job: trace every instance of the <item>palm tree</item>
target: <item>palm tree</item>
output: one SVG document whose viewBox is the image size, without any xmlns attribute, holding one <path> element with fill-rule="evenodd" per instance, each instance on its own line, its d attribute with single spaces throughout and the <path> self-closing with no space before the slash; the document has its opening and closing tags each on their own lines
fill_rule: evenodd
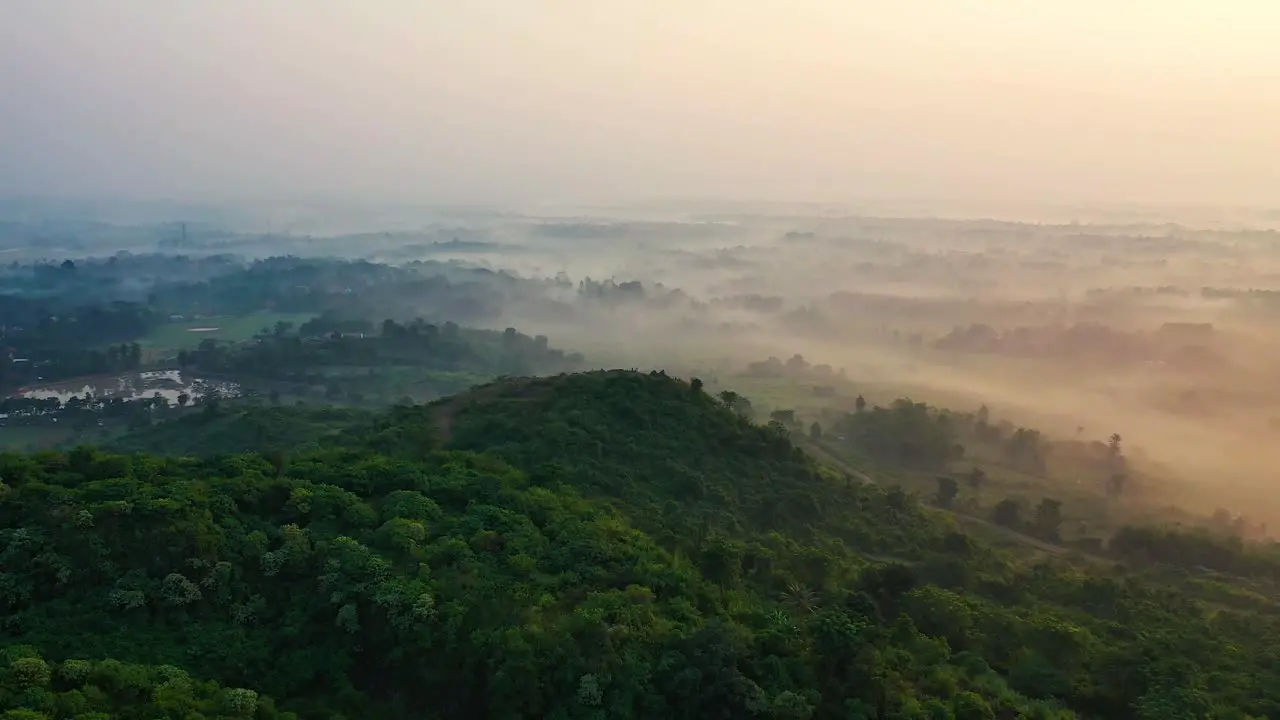
<svg viewBox="0 0 1280 720">
<path fill-rule="evenodd" d="M 793 583 L 788 586 L 787 591 L 783 592 L 780 599 L 783 604 L 794 612 L 804 614 L 812 613 L 816 609 L 818 601 L 817 593 L 801 583 Z"/>
</svg>

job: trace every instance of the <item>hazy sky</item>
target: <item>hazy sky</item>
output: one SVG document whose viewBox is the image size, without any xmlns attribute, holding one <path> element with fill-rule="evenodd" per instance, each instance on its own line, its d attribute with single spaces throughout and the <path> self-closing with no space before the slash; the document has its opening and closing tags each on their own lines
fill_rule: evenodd
<svg viewBox="0 0 1280 720">
<path fill-rule="evenodd" d="M 120 195 L 187 199 L 323 195 L 419 201 L 601 200 L 664 196 L 838 200 L 864 196 L 937 196 L 1059 201 L 1280 202 L 1280 0 L 419 0 L 0 0 L 0 193 Z"/>
</svg>

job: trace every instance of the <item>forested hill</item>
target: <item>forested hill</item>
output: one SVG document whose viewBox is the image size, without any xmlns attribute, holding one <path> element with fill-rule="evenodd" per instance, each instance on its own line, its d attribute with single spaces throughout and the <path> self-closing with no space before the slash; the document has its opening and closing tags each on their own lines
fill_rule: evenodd
<svg viewBox="0 0 1280 720">
<path fill-rule="evenodd" d="M 1083 574 L 1066 566 L 1017 563 L 956 531 L 949 521 L 899 490 L 878 488 L 817 465 L 793 445 L 782 425 L 755 426 L 693 384 L 652 373 L 611 372 L 501 381 L 430 405 L 398 407 L 380 416 L 339 418 L 343 431 L 286 451 L 184 458 L 94 451 L 0 456 L 0 605 L 5 649 L 0 654 L 0 710 L 5 718 L 787 718 L 1280 718 L 1280 621 L 1273 615 L 1212 610 L 1119 573 Z"/>
<path fill-rule="evenodd" d="M 825 552 L 893 552 L 913 556 L 943 543 L 947 528 L 910 507 L 905 496 L 858 485 L 852 479 L 820 467 L 790 442 L 787 431 L 776 424 L 760 427 L 729 409 L 719 400 L 685 383 L 659 373 L 647 375 L 617 371 L 495 383 L 475 393 L 435 403 L 435 420 L 449 448 L 487 452 L 521 468 L 538 484 L 566 484 L 590 497 L 624 509 L 628 517 L 671 547 L 686 541 L 694 553 L 721 539 L 748 539 L 780 529 L 788 539 L 825 544 Z M 808 583 L 825 584 L 823 577 L 800 577 Z M 870 517 L 879 519 L 874 528 L 865 524 Z"/>
</svg>

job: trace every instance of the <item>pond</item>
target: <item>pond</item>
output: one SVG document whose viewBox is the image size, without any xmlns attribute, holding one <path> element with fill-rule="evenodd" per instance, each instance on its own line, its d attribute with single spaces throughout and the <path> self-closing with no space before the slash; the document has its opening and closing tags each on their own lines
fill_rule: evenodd
<svg viewBox="0 0 1280 720">
<path fill-rule="evenodd" d="M 64 403 L 73 397 L 85 397 L 87 393 L 95 398 L 114 398 L 133 400 L 159 395 L 176 404 L 180 395 L 186 394 L 194 401 L 213 391 L 225 397 L 240 395 L 241 389 L 238 384 L 226 381 L 205 379 L 183 373 L 178 370 L 160 370 L 99 377 L 82 378 L 54 383 L 26 389 L 18 395 L 25 398 L 42 399 L 55 398 Z"/>
</svg>

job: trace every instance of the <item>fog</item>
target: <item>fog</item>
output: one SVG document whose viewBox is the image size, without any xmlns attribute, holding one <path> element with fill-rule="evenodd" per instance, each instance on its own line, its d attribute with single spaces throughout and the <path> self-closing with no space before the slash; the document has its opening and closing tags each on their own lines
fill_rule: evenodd
<svg viewBox="0 0 1280 720">
<path fill-rule="evenodd" d="M 644 295 L 600 305 L 583 304 L 583 288 L 566 294 L 575 309 L 557 318 L 511 306 L 503 321 L 546 333 L 608 365 L 666 367 L 690 375 L 735 377 L 752 362 L 801 354 L 808 362 L 841 368 L 852 386 L 882 404 L 901 394 L 964 412 L 985 404 L 1003 418 L 1038 428 L 1058 439 L 1104 440 L 1113 432 L 1122 434 L 1153 474 L 1178 482 L 1154 493 L 1156 500 L 1193 506 L 1230 501 L 1256 517 L 1280 517 L 1273 495 L 1274 469 L 1280 461 L 1280 429 L 1276 293 L 1275 230 L 1199 229 L 1176 225 L 1024 224 L 995 221 L 812 216 L 761 216 L 648 225 L 596 217 L 572 224 L 507 218 L 494 234 L 526 249 L 522 253 L 472 257 L 469 261 L 547 278 L 555 267 L 576 278 L 643 283 Z M 802 393 L 823 381 L 798 377 L 791 386 Z"/>
<path fill-rule="evenodd" d="M 14 261 L 109 255 L 115 251 L 359 258 L 409 267 L 430 276 L 442 273 L 457 283 L 456 295 L 405 296 L 384 312 L 404 318 L 419 316 L 547 335 L 556 346 L 581 351 L 595 367 L 661 368 L 750 394 L 761 412 L 793 405 L 812 416 L 833 403 L 815 398 L 812 388 L 835 383 L 846 404 L 858 392 L 879 404 L 903 395 L 965 413 L 985 404 L 998 419 L 1039 429 L 1055 440 L 1103 441 L 1118 432 L 1148 478 L 1147 497 L 1159 503 L 1247 508 L 1253 518 L 1280 518 L 1272 487 L 1280 452 L 1280 377 L 1280 303 L 1277 217 L 1258 214 L 1254 224 L 1113 223 L 1114 211 L 1099 211 L 1099 219 L 1060 223 L 861 215 L 777 205 L 643 205 L 531 214 L 506 208 L 455 210 L 416 208 L 277 207 L 272 234 L 191 221 L 180 236 L 174 224 L 87 224 L 96 211 L 17 203 L 30 219 L 6 225 Z M 203 218 L 243 217 L 250 228 L 270 211 L 229 207 L 203 210 Z M 830 370 L 797 372 L 777 363 L 763 371 L 751 367 L 773 356 L 783 363 L 799 353 L 808 366 L 830 366 Z M 293 231 L 329 225 L 360 225 L 359 233 Z M 106 204 L 122 217 L 159 212 Z M 125 283 L 133 300 L 146 296 L 141 283 Z M 418 222 L 416 230 L 387 229 Z"/>
<path fill-rule="evenodd" d="M 1279 183 L 1280 57 L 1274 42 L 1280 7 L 1266 0 L 1224 0 L 1218 3 L 1135 0 L 899 2 L 605 0 L 591 3 L 550 0 L 399 0 L 155 1 L 7 0 L 0 8 L 0 96 L 5 98 L 0 145 L 0 192 L 30 196 L 67 195 L 206 201 L 316 198 L 419 202 L 576 203 L 688 198 L 824 201 L 909 199 L 920 211 L 950 202 L 969 214 L 1007 214 L 1029 205 L 1122 201 L 1204 205 L 1266 203 Z"/>
</svg>

